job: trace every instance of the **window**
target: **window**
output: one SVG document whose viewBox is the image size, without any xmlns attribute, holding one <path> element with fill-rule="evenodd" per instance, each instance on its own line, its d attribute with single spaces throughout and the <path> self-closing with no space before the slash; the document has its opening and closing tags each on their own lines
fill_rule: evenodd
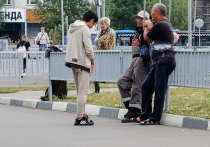
<svg viewBox="0 0 210 147">
<path fill-rule="evenodd" d="M 10 3 L 11 5 L 10 0 L 2 0 L 3 4 L 8 5 L 10 5 Z"/>
<path fill-rule="evenodd" d="M 27 4 L 37 4 L 36 1 L 37 0 L 27 0 Z"/>
</svg>

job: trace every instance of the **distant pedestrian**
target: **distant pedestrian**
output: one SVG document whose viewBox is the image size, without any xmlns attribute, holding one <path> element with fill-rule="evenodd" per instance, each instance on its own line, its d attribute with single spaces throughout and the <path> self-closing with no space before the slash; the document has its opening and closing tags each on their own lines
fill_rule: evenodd
<svg viewBox="0 0 210 147">
<path fill-rule="evenodd" d="M 65 62 L 66 66 L 72 68 L 73 73 L 77 91 L 77 117 L 75 121 L 74 125 L 93 125 L 94 123 L 93 121 L 89 119 L 85 112 L 85 104 L 87 97 L 89 85 L 90 76 L 93 71 L 94 65 L 94 53 L 93 51 L 91 38 L 90 29 L 91 28 L 97 23 L 98 19 L 97 15 L 93 12 L 91 11 L 87 11 L 83 16 L 83 21 L 78 20 L 74 22 L 74 23 L 70 25 L 68 34 L 67 39 L 67 49 Z"/>
<path fill-rule="evenodd" d="M 115 48 L 115 43 L 116 39 L 115 32 L 114 30 L 110 28 L 110 19 L 106 17 L 104 17 L 100 19 L 100 22 L 101 30 L 99 30 L 99 31 L 96 38 L 95 39 L 94 43 L 95 43 L 96 50 L 114 50 Z M 99 83 L 101 82 L 94 82 L 95 86 L 95 93 L 100 93 L 100 88 Z"/>
<path fill-rule="evenodd" d="M 45 51 L 46 50 L 48 46 L 46 45 L 50 43 L 48 35 L 45 31 L 45 27 L 41 27 L 41 32 L 39 32 L 35 40 L 35 44 L 39 45 L 39 51 Z"/>
<path fill-rule="evenodd" d="M 22 37 L 22 41 L 20 41 L 17 45 L 17 49 L 19 49 L 19 51 L 21 47 L 21 51 L 22 50 L 31 51 L 31 46 L 28 40 L 28 39 L 27 35 L 23 35 Z M 26 65 L 26 53 L 24 53 L 23 56 L 23 75 L 27 74 L 25 73 Z M 30 54 L 28 54 L 28 58 L 30 59 L 31 58 Z"/>
<path fill-rule="evenodd" d="M 153 67 L 148 74 L 142 85 L 142 111 L 139 118 L 137 119 L 141 125 L 154 125 L 159 124 L 162 114 L 164 104 L 164 100 L 167 87 L 168 81 L 169 76 L 175 68 L 176 64 L 175 58 L 174 45 L 178 40 L 179 36 L 175 33 L 173 31 L 171 23 L 167 20 L 166 15 L 166 5 L 158 3 L 153 6 L 152 11 L 152 17 L 154 24 L 148 19 L 145 23 L 144 40 L 149 41 L 151 40 L 150 47 L 151 45 L 151 55 L 152 63 Z M 154 108 L 152 113 L 152 96 L 155 91 Z"/>
</svg>

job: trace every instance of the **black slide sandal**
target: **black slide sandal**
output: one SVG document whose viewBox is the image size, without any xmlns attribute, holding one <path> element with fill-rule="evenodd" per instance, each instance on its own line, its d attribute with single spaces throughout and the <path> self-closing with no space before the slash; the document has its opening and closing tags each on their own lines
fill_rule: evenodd
<svg viewBox="0 0 210 147">
<path fill-rule="evenodd" d="M 145 120 L 140 122 L 140 125 L 160 125 L 160 122 L 158 121 L 152 120 L 148 119 L 150 120 Z M 142 124 L 142 122 L 143 122 L 143 123 Z"/>
</svg>

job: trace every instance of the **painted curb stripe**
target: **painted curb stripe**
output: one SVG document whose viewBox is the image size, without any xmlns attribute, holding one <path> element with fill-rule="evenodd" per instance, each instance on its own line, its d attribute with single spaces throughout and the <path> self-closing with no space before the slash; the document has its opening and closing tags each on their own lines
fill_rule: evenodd
<svg viewBox="0 0 210 147">
<path fill-rule="evenodd" d="M 1 97 L 0 102 L 0 104 L 9 105 L 10 105 L 10 104 L 11 100 L 10 102 L 11 98 L 7 98 Z"/>
<path fill-rule="evenodd" d="M 37 106 L 38 100 L 33 100 L 25 99 L 27 100 L 23 100 L 23 107 L 36 108 Z"/>
<path fill-rule="evenodd" d="M 20 100 L 11 99 L 10 101 L 10 105 L 17 106 L 21 106 L 22 107 L 23 106 L 23 102 L 24 101 Z"/>
<path fill-rule="evenodd" d="M 176 127 L 182 127 L 183 121 L 184 116 L 177 115 L 167 114 L 163 114 L 161 118 L 160 124 L 161 123 L 163 125 L 171 126 Z"/>
<path fill-rule="evenodd" d="M 183 123 L 182 127 L 189 128 L 199 129 L 203 130 L 207 130 L 208 124 L 208 120 L 207 119 L 199 118 L 188 117 L 184 117 L 183 122 Z"/>
<path fill-rule="evenodd" d="M 100 110 L 99 115 L 100 117 L 104 117 L 116 119 L 118 118 L 118 114 L 120 109 L 114 108 L 105 107 L 101 107 Z"/>
<path fill-rule="evenodd" d="M 76 113 L 77 111 L 77 104 L 75 103 L 68 103 L 66 110 L 66 112 L 72 112 Z"/>
<path fill-rule="evenodd" d="M 207 131 L 208 129 L 210 132 L 210 121 L 209 119 Z"/>
<path fill-rule="evenodd" d="M 37 107 L 35 108 L 39 109 L 50 110 L 52 110 L 52 106 L 53 102 L 49 102 L 43 101 L 45 102 L 41 101 L 38 101 L 37 103 Z"/>
<path fill-rule="evenodd" d="M 61 111 L 65 112 L 67 108 L 67 104 L 69 103 L 61 102 L 53 102 L 52 109 L 53 110 L 57 111 Z"/>
</svg>

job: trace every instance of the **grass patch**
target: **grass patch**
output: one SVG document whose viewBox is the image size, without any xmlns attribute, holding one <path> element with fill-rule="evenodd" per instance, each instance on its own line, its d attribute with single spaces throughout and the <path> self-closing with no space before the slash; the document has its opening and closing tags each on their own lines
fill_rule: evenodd
<svg viewBox="0 0 210 147">
<path fill-rule="evenodd" d="M 95 93 L 89 94 L 87 100 L 87 104 L 90 104 L 95 105 L 108 107 L 121 108 L 125 108 L 124 106 L 120 106 L 120 93 L 118 92 L 113 93 L 109 92 L 104 92 L 106 93 Z M 76 103 L 77 101 L 77 97 L 75 96 L 68 97 L 64 97 L 64 99 L 60 99 L 55 96 L 53 96 L 53 101 L 55 102 L 59 102 L 57 101 L 61 102 Z"/>
<path fill-rule="evenodd" d="M 77 103 L 77 97 L 76 96 L 64 97 L 63 99 L 59 99 L 57 96 L 53 96 L 53 101 L 56 102 L 64 102 L 73 103 Z"/>
<path fill-rule="evenodd" d="M 44 91 L 46 90 L 48 86 L 30 86 L 26 87 L 0 87 L 0 94 L 16 93 L 22 91 Z M 115 84 L 100 84 L 100 87 L 103 88 L 117 88 L 117 85 Z M 67 87 L 69 91 L 74 90 L 76 90 L 76 86 L 74 85 L 67 85 Z M 89 87 L 90 89 L 94 89 L 94 87 L 95 89 L 94 84 L 90 84 Z"/>
<path fill-rule="evenodd" d="M 22 91 L 44 91 L 49 87 L 47 86 L 30 86 L 26 87 L 0 87 L 0 94 L 15 93 Z M 68 90 L 76 90 L 76 89 L 75 85 L 67 85 Z"/>
<path fill-rule="evenodd" d="M 188 116 L 206 118 L 206 119 L 210 119 L 210 89 L 187 88 L 186 88 L 171 88 L 170 91 L 170 111 L 166 112 L 166 111 L 163 112 L 178 115 Z M 108 92 L 104 93 L 93 93 L 88 95 L 88 99 L 87 103 L 89 104 L 101 106 L 119 108 L 124 108 L 124 106 L 120 106 L 120 94 L 119 92 L 111 93 Z M 65 99 L 61 100 L 57 98 L 54 98 L 53 101 L 59 101 L 72 103 L 76 103 L 76 96 L 72 96 L 74 97 L 66 97 Z"/>
<path fill-rule="evenodd" d="M 12 93 L 16 93 L 22 91 L 45 91 L 47 88 L 47 86 L 30 86 L 28 87 L 0 87 L 0 94 Z"/>
<path fill-rule="evenodd" d="M 189 88 L 171 88 L 170 91 L 170 111 L 165 113 L 167 113 L 181 115 L 185 116 L 200 117 L 208 119 L 210 119 L 210 89 Z"/>
<path fill-rule="evenodd" d="M 101 85 L 100 83 L 100 88 L 118 88 L 117 84 L 110 84 L 102 83 Z M 90 84 L 89 87 L 91 89 L 95 89 L 95 88 L 94 84 Z"/>
</svg>

